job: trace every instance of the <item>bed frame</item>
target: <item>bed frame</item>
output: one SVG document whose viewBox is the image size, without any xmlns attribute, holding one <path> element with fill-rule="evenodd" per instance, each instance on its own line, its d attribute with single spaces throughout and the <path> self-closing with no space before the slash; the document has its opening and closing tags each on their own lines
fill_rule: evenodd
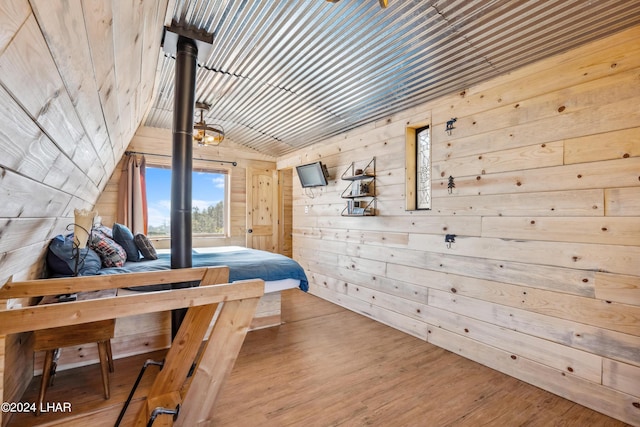
<svg viewBox="0 0 640 427">
<path fill-rule="evenodd" d="M 117 319 L 115 329 L 115 335 L 111 342 L 116 359 L 168 348 L 170 344 L 171 334 L 171 316 L 169 312 L 155 312 Z M 282 322 L 281 315 L 281 290 L 298 287 L 300 283 L 293 279 L 265 281 L 265 293 L 260 299 L 250 326 L 250 330 L 279 326 Z M 58 371 L 97 363 L 99 359 L 99 352 L 95 346 L 79 345 L 67 348 L 62 352 L 57 362 Z M 236 252 L 247 248 L 230 246 L 229 247 L 197 248 L 198 256 L 205 256 L 209 253 L 226 252 Z M 36 352 L 33 370 L 34 375 L 42 374 L 46 352 Z M 130 273 L 144 271 L 139 267 L 145 267 L 147 261 L 127 263 L 124 267 Z M 245 269 L 243 274 L 234 273 L 235 265 L 229 264 L 231 277 L 245 279 L 254 278 L 247 275 Z M 119 295 L 140 293 L 119 289 Z M 202 261 L 197 259 L 193 262 L 196 267 L 205 267 L 210 265 L 197 264 Z M 107 275 L 121 275 L 127 271 L 118 271 Z M 162 249 L 157 252 L 166 255 L 170 251 Z M 153 285 L 162 285 L 157 283 Z"/>
<path fill-rule="evenodd" d="M 54 279 L 44 279 L 10 283 L 0 289 L 0 299 L 25 298 L 163 283 L 172 283 L 201 280 L 199 287 L 144 293 L 130 294 L 97 299 L 27 307 L 0 311 L 0 347 L 4 348 L 6 335 L 31 331 L 145 314 L 189 307 L 181 326 L 167 354 L 164 367 L 157 376 L 145 403 L 135 417 L 134 426 L 145 426 L 156 407 L 174 409 L 180 404 L 180 410 L 174 424 L 171 416 L 161 415 L 156 421 L 156 425 L 198 425 L 211 419 L 210 411 L 224 381 L 230 373 L 255 312 L 259 299 L 264 293 L 264 282 L 259 279 L 228 283 L 229 271 L 227 267 L 179 269 L 168 271 Z M 11 372 L 11 366 L 5 366 L 5 359 L 0 357 L 0 382 Z M 215 322 L 208 340 L 203 342 L 212 319 Z M 87 425 L 92 424 L 92 418 L 105 415 L 87 414 Z M 188 375 L 192 366 L 196 366 L 193 377 Z M 5 414 L 0 413 L 0 425 Z"/>
</svg>

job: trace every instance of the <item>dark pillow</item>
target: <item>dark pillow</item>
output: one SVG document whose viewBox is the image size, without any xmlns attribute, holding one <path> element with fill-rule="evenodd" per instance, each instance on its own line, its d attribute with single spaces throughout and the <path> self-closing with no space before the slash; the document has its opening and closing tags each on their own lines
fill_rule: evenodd
<svg viewBox="0 0 640 427">
<path fill-rule="evenodd" d="M 50 276 L 73 276 L 76 262 L 73 256 L 73 234 L 66 236 L 59 235 L 52 239 L 47 252 L 47 264 L 50 271 Z M 78 272 L 78 276 L 96 275 L 101 266 L 101 260 L 98 254 L 88 247 L 79 251 Z"/>
<path fill-rule="evenodd" d="M 102 267 L 123 267 L 127 257 L 126 252 L 123 247 L 99 231 L 93 230 L 92 234 L 91 234 L 89 246 L 96 252 L 97 252 L 102 262 Z"/>
<path fill-rule="evenodd" d="M 152 243 L 148 238 L 148 237 L 143 234 L 138 233 L 134 237 L 134 241 L 137 247 L 144 257 L 146 259 L 150 260 L 154 260 L 158 259 L 157 253 Z"/>
<path fill-rule="evenodd" d="M 134 241 L 134 237 L 131 231 L 125 226 L 121 224 L 114 223 L 112 231 L 113 240 L 121 246 L 123 247 L 126 252 L 126 261 L 140 262 L 140 253 Z"/>
</svg>

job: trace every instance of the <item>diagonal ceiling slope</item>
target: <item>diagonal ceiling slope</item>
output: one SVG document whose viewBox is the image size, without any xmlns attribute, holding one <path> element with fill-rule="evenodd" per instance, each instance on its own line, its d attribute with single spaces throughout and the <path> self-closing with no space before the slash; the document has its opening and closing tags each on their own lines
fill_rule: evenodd
<svg viewBox="0 0 640 427">
<path fill-rule="evenodd" d="M 223 125 L 230 140 L 273 156 L 280 156 L 396 112 L 464 88 L 529 63 L 640 23 L 640 2 L 623 0 L 589 2 L 582 0 L 478 0 L 474 1 L 392 0 L 384 10 L 376 0 L 346 0 L 335 3 L 319 0 L 260 1 L 205 0 L 175 0 L 167 12 L 175 24 L 215 34 L 213 48 L 206 62 L 198 65 L 196 99 L 212 105 L 205 121 Z M 173 100 L 174 58 L 163 56 L 160 60 L 158 90 L 145 124 L 152 127 L 171 128 Z"/>
</svg>

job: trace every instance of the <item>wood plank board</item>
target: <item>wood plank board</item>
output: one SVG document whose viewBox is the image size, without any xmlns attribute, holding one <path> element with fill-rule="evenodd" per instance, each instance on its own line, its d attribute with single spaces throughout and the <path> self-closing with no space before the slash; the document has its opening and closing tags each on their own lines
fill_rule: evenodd
<svg viewBox="0 0 640 427">
<path fill-rule="evenodd" d="M 20 173 L 38 182 L 44 182 L 50 169 L 60 156 L 60 150 L 38 127 L 20 106 L 4 88 L 0 87 L 0 101 L 3 107 L 0 111 L 0 124 L 2 125 L 0 133 L 0 147 L 3 153 L 3 167 Z M 21 141 L 21 144 L 16 144 L 15 141 Z"/>
<path fill-rule="evenodd" d="M 555 292 L 511 285 L 497 282 L 480 280 L 449 274 L 443 281 L 437 284 L 438 289 L 445 289 L 455 295 L 459 295 L 546 315 L 551 317 L 575 321 L 584 324 L 591 325 L 640 337 L 640 307 L 610 302 L 585 297 L 562 294 Z"/>
<path fill-rule="evenodd" d="M 457 156 L 453 155 L 445 160 L 432 162 L 432 173 L 437 176 L 445 177 L 454 176 L 482 175 L 501 172 L 537 168 L 563 165 L 564 145 L 560 140 L 546 143 L 491 152 L 486 152 L 470 156 Z"/>
<path fill-rule="evenodd" d="M 634 113 L 626 114 L 625 106 L 637 101 L 638 91 L 635 81 L 635 69 L 631 69 L 604 78 L 571 85 L 571 89 L 548 92 L 529 98 L 520 98 L 512 103 L 506 104 L 502 100 L 496 108 L 482 112 L 476 111 L 464 116 L 453 110 L 449 113 L 458 118 L 456 128 L 450 137 L 444 132 L 433 132 L 434 145 L 433 160 L 438 161 L 455 158 L 483 155 L 493 152 L 516 148 L 523 148 L 534 143 L 547 143 L 584 135 L 589 135 L 637 126 L 632 124 L 610 128 L 608 120 L 620 120 L 623 123 L 634 123 L 638 119 Z M 607 120 L 587 123 L 594 111 L 598 110 Z M 444 129 L 444 123 L 435 123 L 435 129 Z M 539 85 L 531 85 L 536 90 L 540 90 Z M 586 125 L 580 130 L 582 124 Z"/>
<path fill-rule="evenodd" d="M 570 242 L 556 242 L 525 240 L 511 240 L 496 238 L 483 238 L 459 236 L 456 239 L 457 244 L 452 246 L 454 255 L 473 257 L 480 252 L 485 259 L 521 262 L 526 261 L 534 265 L 557 266 L 580 270 L 593 271 L 601 270 L 613 273 L 617 273 L 630 275 L 637 274 L 638 268 L 634 260 L 640 258 L 640 248 L 636 247 L 616 245 L 590 244 Z M 408 248 L 424 251 L 428 253 L 452 253 L 443 246 L 442 236 L 415 233 L 410 235 Z"/>
<path fill-rule="evenodd" d="M 340 288 L 348 288 L 350 284 L 362 286 L 370 290 L 374 290 L 384 295 L 389 295 L 424 304 L 428 303 L 428 287 L 421 284 L 400 281 L 394 278 L 375 275 L 343 268 L 335 269 L 328 265 L 319 264 L 315 264 L 308 269 L 314 282 L 336 291 Z M 331 270 L 331 276 L 325 273 Z"/>
<path fill-rule="evenodd" d="M 565 164 L 582 163 L 640 156 L 640 128 L 624 129 L 604 134 L 596 134 L 575 138 L 568 139 L 564 141 L 565 152 L 564 159 Z"/>
<path fill-rule="evenodd" d="M 55 61 L 86 134 L 86 138 L 91 141 L 95 152 L 99 153 L 104 141 L 109 138 L 101 109 L 90 50 L 84 26 L 75 25 L 76 22 L 83 22 L 83 11 L 80 0 L 74 0 L 72 4 L 63 5 L 48 1 L 36 0 L 30 3 Z M 101 166 L 106 166 L 108 157 L 98 157 Z M 101 169 L 101 175 L 105 175 L 107 170 Z M 94 164 L 94 169 L 99 169 L 98 164 Z"/>
<path fill-rule="evenodd" d="M 602 381 L 603 385 L 610 387 L 614 389 L 633 396 L 637 396 L 640 395 L 640 366 L 635 366 L 608 359 L 603 359 L 603 374 Z"/>
<path fill-rule="evenodd" d="M 340 306 L 347 307 L 351 310 L 370 318 L 375 318 L 375 320 L 381 323 L 392 327 L 415 337 L 426 339 L 428 326 L 425 322 L 416 319 L 412 319 L 399 313 L 376 306 L 349 295 L 327 291 L 324 287 L 319 286 L 315 284 L 310 284 L 310 293 Z"/>
<path fill-rule="evenodd" d="M 0 219 L 0 234 L 3 238 L 0 241 L 0 252 L 4 253 L 17 250 L 25 246 L 40 243 L 42 242 L 41 237 L 43 235 L 49 238 L 49 233 L 56 221 L 52 218 L 15 218 L 13 219 Z"/>
<path fill-rule="evenodd" d="M 527 193 L 535 192 L 609 188 L 636 187 L 638 183 L 637 171 L 640 167 L 640 158 L 622 159 L 554 167 L 467 177 L 455 177 L 457 195 L 473 195 Z M 433 183 L 433 197 L 448 197 L 447 179 L 436 179 Z"/>
<path fill-rule="evenodd" d="M 636 246 L 640 239 L 640 223 L 634 217 L 576 218 L 566 218 L 534 217 L 526 218 L 484 217 L 482 223 L 482 236 L 507 239 L 532 240 L 541 240 L 559 242 L 575 242 L 601 244 L 622 245 Z"/>
<path fill-rule="evenodd" d="M 640 354 L 636 351 L 640 344 L 640 337 L 613 331 L 568 320 L 548 316 L 513 307 L 509 307 L 489 302 L 437 290 L 430 290 L 429 295 L 429 305 L 435 307 L 530 335 L 550 340 L 554 342 L 609 358 L 640 366 Z M 566 331 L 572 331 L 569 335 Z"/>
<path fill-rule="evenodd" d="M 14 35 L 23 24 L 30 14 L 30 9 L 27 0 L 21 0 L 19 1 L 3 2 L 0 5 L 0 55 L 4 51 L 11 41 Z"/>
<path fill-rule="evenodd" d="M 141 119 L 145 117 L 151 107 L 154 95 L 157 88 L 155 86 L 156 78 L 159 73 L 157 69 L 158 64 L 158 60 L 161 55 L 158 48 L 161 44 L 164 29 L 163 23 L 167 10 L 167 4 L 168 0 L 162 0 L 157 2 L 148 2 L 143 4 L 142 15 L 144 19 L 144 24 L 142 30 L 142 59 L 141 63 L 140 80 L 141 89 L 138 93 L 139 96 L 137 116 Z"/>
<path fill-rule="evenodd" d="M 628 188 L 613 188 L 605 190 L 605 211 L 607 216 L 632 216 L 636 217 L 640 216 L 640 187 L 630 187 Z"/>
<path fill-rule="evenodd" d="M 596 298 L 607 301 L 614 301 L 631 305 L 640 306 L 640 277 L 636 276 L 620 275 L 601 272 L 596 272 L 595 279 L 595 294 Z"/>
<path fill-rule="evenodd" d="M 453 110 L 459 116 L 466 116 L 481 111 L 490 110 L 505 104 L 514 104 L 542 93 L 555 92 L 582 82 L 586 82 L 613 75 L 622 70 L 630 70 L 638 67 L 637 42 L 639 31 L 636 27 L 574 49 L 569 52 L 517 69 L 497 79 L 492 79 L 465 90 L 464 96 L 451 97 L 443 102 L 436 102 L 433 108 L 434 122 L 443 125 L 452 115 Z M 535 80 L 535 85 L 530 83 Z"/>
<path fill-rule="evenodd" d="M 32 217 L 30 218 L 64 216 L 68 205 L 71 199 L 70 195 L 56 189 L 26 178 L 21 175 L 5 169 L 4 173 L 0 174 L 0 193 L 4 202 L 0 204 L 0 217 L 8 218 L 15 217 Z"/>
<path fill-rule="evenodd" d="M 540 265 L 534 265 L 524 262 L 516 262 L 500 260 L 493 260 L 455 255 L 455 250 L 440 254 L 436 253 L 425 256 L 423 252 L 413 251 L 402 251 L 398 250 L 393 263 L 388 263 L 386 272 L 388 277 L 414 282 L 416 281 L 428 284 L 431 279 L 439 283 L 449 277 L 443 274 L 453 274 L 467 277 L 472 280 L 481 279 L 506 283 L 533 288 L 549 290 L 560 293 L 592 297 L 594 293 L 594 272 Z"/>
<path fill-rule="evenodd" d="M 396 232 L 424 232 L 442 235 L 452 231 L 462 235 L 475 236 L 480 236 L 480 218 L 460 218 L 445 216 L 416 216 L 409 219 L 401 216 L 381 216 L 371 217 L 358 217 L 354 218 L 344 217 L 322 217 L 317 219 L 317 226 L 326 229 L 339 229 L 359 231 L 364 230 L 378 231 L 393 230 Z"/>
<path fill-rule="evenodd" d="M 597 383 L 601 383 L 603 360 L 608 360 L 596 355 L 537 337 L 484 322 L 479 322 L 465 316 L 430 307 L 428 311 L 430 315 L 429 324 L 436 327 L 505 351 L 509 351 L 518 357 L 523 357 L 564 372 L 567 375 L 573 375 Z"/>
<path fill-rule="evenodd" d="M 575 216 L 579 217 L 604 216 L 607 210 L 604 202 L 606 190 L 596 189 L 558 191 L 546 191 L 512 194 L 507 195 L 501 194 L 457 196 L 455 188 L 451 195 L 433 198 L 433 211 L 439 215 L 490 216 L 512 217 L 517 216 Z"/>
<path fill-rule="evenodd" d="M 91 167 L 95 162 L 100 163 L 92 145 L 85 146 L 81 143 L 86 136 L 64 85 L 35 19 L 32 15 L 16 35 L 14 40 L 0 58 L 0 70 L 4 73 L 3 82 L 11 94 L 37 122 L 63 152 L 89 177 L 95 179 L 97 173 L 93 172 Z M 30 84 L 34 79 L 42 83 L 38 85 Z"/>
</svg>

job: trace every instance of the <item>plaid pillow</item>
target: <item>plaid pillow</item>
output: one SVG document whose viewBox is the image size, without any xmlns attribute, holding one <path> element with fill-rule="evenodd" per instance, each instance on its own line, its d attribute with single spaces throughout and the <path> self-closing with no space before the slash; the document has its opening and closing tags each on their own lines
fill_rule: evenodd
<svg viewBox="0 0 640 427">
<path fill-rule="evenodd" d="M 95 227 L 94 227 L 92 231 L 101 233 L 108 237 L 108 238 L 113 239 L 113 237 L 112 228 L 104 226 L 105 225 L 100 225 Z"/>
<path fill-rule="evenodd" d="M 91 236 L 91 240 L 89 244 L 90 248 L 94 250 L 100 257 L 103 267 L 122 267 L 127 259 L 127 254 L 123 247 L 116 243 L 115 241 L 108 237 L 99 230 L 94 229 Z"/>
</svg>

